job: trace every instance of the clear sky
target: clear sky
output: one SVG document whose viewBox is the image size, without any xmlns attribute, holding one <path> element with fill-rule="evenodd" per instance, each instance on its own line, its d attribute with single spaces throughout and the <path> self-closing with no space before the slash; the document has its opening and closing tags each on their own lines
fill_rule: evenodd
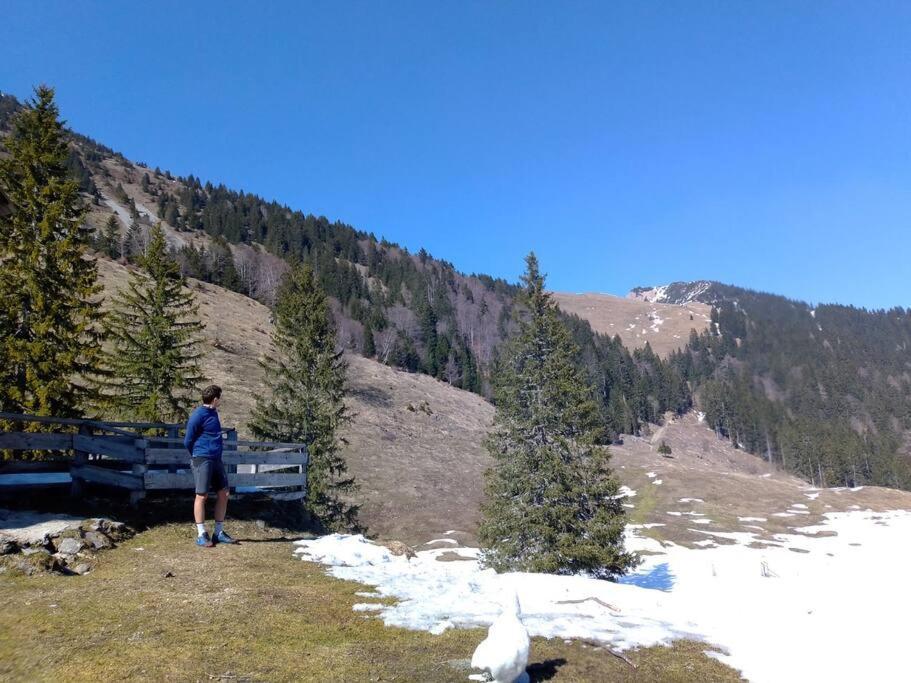
<svg viewBox="0 0 911 683">
<path fill-rule="evenodd" d="M 0 90 L 24 98 L 39 81 L 53 85 L 70 126 L 141 162 L 256 193 L 354 226 L 453 262 L 459 270 L 517 279 L 527 251 L 536 250 L 555 290 L 624 293 L 633 286 L 712 278 L 816 302 L 835 301 L 869 307 L 911 306 L 911 3 L 862 1 L 503 2 L 27 2 L 5 1 L 0 16 Z"/>
</svg>

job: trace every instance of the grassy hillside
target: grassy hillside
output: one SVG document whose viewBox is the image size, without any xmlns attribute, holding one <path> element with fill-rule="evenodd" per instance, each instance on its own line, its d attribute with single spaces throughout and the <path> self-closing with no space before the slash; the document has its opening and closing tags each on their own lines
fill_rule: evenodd
<svg viewBox="0 0 911 683">
<path fill-rule="evenodd" d="M 478 481 L 489 460 L 480 443 L 493 415 L 493 407 L 479 396 L 424 375 L 408 373 L 356 355 L 349 355 L 350 407 L 356 418 L 345 436 L 349 442 L 343 451 L 353 474 L 361 482 L 362 518 L 373 533 L 415 543 L 424 542 L 445 529 L 471 532 L 476 525 L 481 491 Z M 270 357 L 273 352 L 270 341 L 271 327 L 269 308 L 251 299 L 220 287 L 190 279 L 188 284 L 198 298 L 206 339 L 203 368 L 208 378 L 225 389 L 221 410 L 223 422 L 237 427 L 247 437 L 246 424 L 257 395 L 263 393 L 263 372 L 257 360 Z M 129 267 L 101 258 L 98 269 L 107 296 L 127 281 Z"/>
<path fill-rule="evenodd" d="M 595 293 L 575 294 L 555 292 L 553 296 L 562 310 L 588 321 L 596 332 L 612 336 L 619 335 L 628 348 L 642 348 L 647 342 L 658 355 L 665 357 L 672 351 L 685 347 L 689 340 L 691 330 L 696 330 L 698 334 L 707 328 L 710 320 L 711 306 L 700 302 L 695 302 L 679 305 L 652 303 L 642 299 L 620 297 Z"/>
<path fill-rule="evenodd" d="M 14 681 L 116 681 L 129 680 L 236 681 L 467 681 L 471 653 L 486 634 L 480 630 L 452 629 L 439 636 L 384 626 L 379 620 L 351 610 L 364 586 L 327 577 L 321 566 L 292 559 L 291 537 L 271 527 L 261 528 L 252 522 L 234 522 L 233 530 L 242 543 L 238 546 L 201 550 L 192 546 L 192 529 L 186 524 L 156 525 L 101 557 L 97 568 L 84 578 L 49 575 L 30 577 L 0 576 L 0 633 L 0 679 Z M 627 653 L 635 668 L 597 647 L 537 638 L 532 643 L 529 671 L 533 681 L 729 681 L 742 680 L 736 673 L 705 654 L 705 643 L 679 642 L 673 648 L 655 647 Z"/>
</svg>

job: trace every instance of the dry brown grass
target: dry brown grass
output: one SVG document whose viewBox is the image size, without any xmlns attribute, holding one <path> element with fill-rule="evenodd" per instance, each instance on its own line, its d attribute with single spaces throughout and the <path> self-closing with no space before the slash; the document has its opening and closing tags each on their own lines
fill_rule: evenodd
<svg viewBox="0 0 911 683">
<path fill-rule="evenodd" d="M 490 463 L 481 441 L 493 417 L 493 407 L 480 397 L 423 375 L 406 373 L 351 354 L 349 404 L 356 417 L 348 432 L 345 454 L 351 470 L 361 484 L 362 519 L 380 539 L 398 539 L 417 546 L 451 529 L 462 533 L 453 536 L 465 544 L 474 542 L 483 490 L 483 473 Z M 639 491 L 629 515 L 635 523 L 662 523 L 668 526 L 649 530 L 650 535 L 688 544 L 708 537 L 700 531 L 760 531 L 744 527 L 750 523 L 763 527 L 765 536 L 821 521 L 823 513 L 851 509 L 852 505 L 879 510 L 911 507 L 911 493 L 871 487 L 856 491 L 823 491 L 815 501 L 806 497 L 806 483 L 719 439 L 691 414 L 656 429 L 649 438 L 626 437 L 624 445 L 611 447 L 614 466 L 621 482 Z M 255 301 L 213 285 L 189 280 L 198 298 L 207 338 L 204 367 L 209 378 L 224 387 L 223 423 L 237 425 L 243 435 L 256 396 L 265 391 L 257 358 L 271 356 L 269 309 Z M 128 267 L 100 259 L 99 268 L 107 292 L 125 283 Z M 714 523 L 707 525 L 693 524 L 693 515 L 671 516 L 667 511 L 702 512 Z M 786 512 L 793 503 L 805 504 L 809 513 L 777 518 L 772 513 Z M 663 458 L 656 450 L 662 439 L 672 447 L 672 458 Z M 654 470 L 663 483 L 656 487 L 644 473 Z M 766 523 L 740 522 L 737 517 L 766 517 Z M 680 498 L 702 498 L 706 503 L 680 504 Z"/>
<path fill-rule="evenodd" d="M 439 636 L 384 626 L 380 620 L 351 610 L 364 586 L 327 577 L 321 566 L 293 559 L 291 541 L 277 530 L 236 522 L 231 526 L 242 545 L 200 549 L 193 545 L 191 525 L 161 525 L 141 533 L 119 547 L 101 555 L 97 568 L 84 578 L 47 575 L 28 577 L 0 576 L 0 679 L 11 681 L 207 681 L 466 681 L 468 661 L 483 631 L 452 629 Z M 740 681 L 735 672 L 705 655 L 705 643 L 679 642 L 671 648 L 655 647 L 627 653 L 636 669 L 601 650 L 559 640 L 533 639 L 529 671 L 533 681 Z"/>
<path fill-rule="evenodd" d="M 595 331 L 613 336 L 618 334 L 629 348 L 643 347 L 647 341 L 655 352 L 663 357 L 686 344 L 692 329 L 700 332 L 708 327 L 711 307 L 697 302 L 682 306 L 649 303 L 642 300 L 595 293 L 575 294 L 554 292 L 553 296 L 562 310 L 576 315 L 589 322 Z M 659 318 L 662 322 L 657 324 Z"/>
<path fill-rule="evenodd" d="M 406 373 L 356 355 L 349 355 L 350 407 L 356 418 L 345 435 L 349 443 L 343 450 L 350 469 L 361 485 L 362 518 L 372 533 L 414 544 L 423 543 L 449 529 L 464 532 L 453 537 L 470 541 L 478 521 L 478 508 L 482 497 L 481 476 L 490 461 L 480 442 L 493 417 L 493 407 L 480 397 L 424 375 Z M 245 296 L 191 278 L 189 285 L 196 295 L 205 329 L 206 346 L 203 367 L 208 379 L 223 387 L 222 423 L 237 426 L 242 436 L 248 436 L 246 425 L 257 397 L 266 391 L 258 358 L 272 356 L 270 309 Z M 129 267 L 100 258 L 99 272 L 107 294 L 125 285 Z"/>
<path fill-rule="evenodd" d="M 793 533 L 793 528 L 822 523 L 825 513 L 869 508 L 875 511 L 911 508 L 911 493 L 876 487 L 866 487 L 857 491 L 842 489 L 809 490 L 807 482 L 784 472 L 755 456 L 733 448 L 728 440 L 720 440 L 692 414 L 672 420 L 645 438 L 626 437 L 624 445 L 611 447 L 613 466 L 622 482 L 638 493 L 628 501 L 636 507 L 628 510 L 634 523 L 660 523 L 666 526 L 649 529 L 648 535 L 694 547 L 691 543 L 709 538 L 704 532 L 738 532 L 755 533 L 759 538 L 769 540 L 775 533 Z M 695 524 L 696 515 L 671 515 L 667 512 L 696 512 L 711 520 L 711 524 Z M 670 458 L 660 455 L 656 449 L 663 439 L 673 449 Z M 766 521 L 740 521 L 740 517 L 760 517 Z M 775 515 L 795 509 L 802 510 L 785 517 Z M 696 498 L 705 502 L 679 502 L 685 498 Z M 720 545 L 727 541 L 715 538 Z M 795 503 L 807 508 L 794 508 Z M 812 500 L 807 494 L 818 495 Z"/>
</svg>

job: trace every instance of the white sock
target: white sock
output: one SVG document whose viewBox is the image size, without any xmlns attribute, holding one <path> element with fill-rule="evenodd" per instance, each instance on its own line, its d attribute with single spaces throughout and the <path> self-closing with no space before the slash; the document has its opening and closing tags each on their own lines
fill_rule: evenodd
<svg viewBox="0 0 911 683">
<path fill-rule="evenodd" d="M 215 524 L 215 533 L 216 535 L 220 533 L 223 529 L 223 527 L 224 521 L 220 522 L 216 521 Z"/>
<path fill-rule="evenodd" d="M 198 536 L 202 536 L 206 531 L 204 523 L 198 523 L 196 524 Z"/>
</svg>

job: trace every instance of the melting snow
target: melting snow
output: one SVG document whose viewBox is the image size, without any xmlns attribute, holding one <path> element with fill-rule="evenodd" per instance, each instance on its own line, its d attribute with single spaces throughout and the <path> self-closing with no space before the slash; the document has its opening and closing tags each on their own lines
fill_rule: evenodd
<svg viewBox="0 0 911 683">
<path fill-rule="evenodd" d="M 697 498 L 682 498 L 677 502 L 684 503 L 704 503 L 704 500 Z"/>
<path fill-rule="evenodd" d="M 625 485 L 621 485 L 618 490 L 618 494 L 612 498 L 616 499 L 636 497 L 637 492 L 631 489 Z"/>
<path fill-rule="evenodd" d="M 906 680 L 906 632 L 894 626 L 893 616 L 911 613 L 911 592 L 903 590 L 911 554 L 911 512 L 876 512 L 826 513 L 824 523 L 800 530 L 806 533 L 775 535 L 782 546 L 767 542 L 763 548 L 746 548 L 758 540 L 754 534 L 693 530 L 709 536 L 694 549 L 638 536 L 634 529 L 627 532 L 627 547 L 648 552 L 639 568 L 617 584 L 585 577 L 514 573 L 498 575 L 477 565 L 478 549 L 456 548 L 469 561 L 441 562 L 436 559 L 450 548 L 421 551 L 411 562 L 357 536 L 334 535 L 297 543 L 297 555 L 327 564 L 331 575 L 373 586 L 380 595 L 397 599 L 396 604 L 360 603 L 357 610 L 376 613 L 386 624 L 438 633 L 452 627 L 487 627 L 499 613 L 502 591 L 515 588 L 521 599 L 526 627 L 533 636 L 592 639 L 622 649 L 668 643 L 677 638 L 698 638 L 724 649 L 726 654 L 713 654 L 754 681 L 817 680 Z M 844 587 L 874 573 L 876 580 L 865 583 L 862 599 L 844 599 Z M 831 652 L 863 652 L 863 657 L 831 657 Z M 821 531 L 836 531 L 836 536 L 806 536 Z M 733 544 L 715 545 L 714 538 L 729 539 Z"/>
<path fill-rule="evenodd" d="M 764 522 L 768 520 L 762 517 L 738 517 L 738 520 L 742 522 Z"/>
</svg>

